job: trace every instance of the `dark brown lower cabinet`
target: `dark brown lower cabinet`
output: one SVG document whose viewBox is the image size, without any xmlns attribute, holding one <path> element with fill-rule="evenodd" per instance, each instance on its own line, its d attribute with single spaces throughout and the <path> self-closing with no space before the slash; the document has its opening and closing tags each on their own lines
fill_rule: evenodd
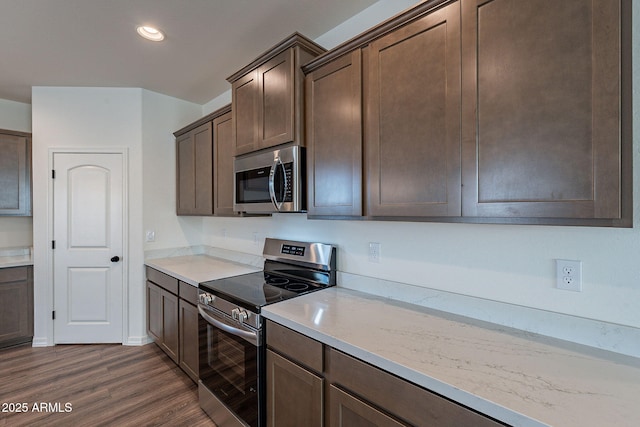
<svg viewBox="0 0 640 427">
<path fill-rule="evenodd" d="M 23 266 L 0 269 L 0 348 L 32 342 L 33 337 L 33 291 L 32 266 Z"/>
<path fill-rule="evenodd" d="M 180 366 L 196 383 L 198 379 L 198 311 L 196 306 L 189 303 L 182 299 L 179 300 L 179 334 L 180 338 L 179 343 L 179 354 Z"/>
<path fill-rule="evenodd" d="M 174 362 L 178 363 L 178 348 L 179 344 L 178 321 L 178 297 L 147 280 L 148 329 L 157 344 Z"/>
<path fill-rule="evenodd" d="M 482 427 L 497 427 L 503 424 L 378 368 L 276 323 L 267 320 L 267 426 L 320 426 L 324 425 L 339 427 L 380 426 L 385 427 L 408 426 L 441 427 L 467 426 Z"/>
<path fill-rule="evenodd" d="M 323 366 L 323 344 L 271 321 L 267 321 L 266 329 L 267 341 L 267 426 L 272 427 L 323 426 L 323 394 L 324 380 L 322 376 Z"/>
<path fill-rule="evenodd" d="M 147 267 L 147 327 L 148 333 L 159 347 L 195 382 L 198 380 L 198 329 L 197 288 L 156 270 Z"/>
<path fill-rule="evenodd" d="M 330 425 L 343 427 L 360 426 L 397 427 L 404 425 L 393 419 L 382 412 L 361 400 L 336 387 L 332 384 L 329 388 L 329 404 L 331 408 L 331 420 Z"/>
<path fill-rule="evenodd" d="M 280 427 L 314 426 L 321 427 L 323 423 L 323 378 L 270 350 L 267 350 L 267 408 L 268 419 L 267 426 Z"/>
</svg>

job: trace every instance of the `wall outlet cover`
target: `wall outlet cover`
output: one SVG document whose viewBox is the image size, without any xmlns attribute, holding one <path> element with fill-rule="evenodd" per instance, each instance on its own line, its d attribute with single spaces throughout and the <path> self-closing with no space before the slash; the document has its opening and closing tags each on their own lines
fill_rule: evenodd
<svg viewBox="0 0 640 427">
<path fill-rule="evenodd" d="M 556 259 L 556 287 L 560 289 L 578 292 L 582 292 L 582 262 L 578 260 L 568 260 Z"/>
</svg>

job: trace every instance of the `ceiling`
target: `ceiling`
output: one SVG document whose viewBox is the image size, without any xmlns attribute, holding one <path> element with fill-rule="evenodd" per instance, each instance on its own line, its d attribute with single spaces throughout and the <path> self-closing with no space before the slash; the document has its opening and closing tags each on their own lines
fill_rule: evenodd
<svg viewBox="0 0 640 427">
<path fill-rule="evenodd" d="M 139 87 L 203 105 L 230 88 L 226 78 L 250 62 L 262 53 L 296 30 L 313 40 L 377 1 L 375 0 L 57 0 L 0 0 L 0 98 L 26 103 L 31 103 L 31 86 Z M 166 33 L 165 41 L 158 43 L 146 41 L 136 34 L 137 25 L 154 25 Z"/>
</svg>

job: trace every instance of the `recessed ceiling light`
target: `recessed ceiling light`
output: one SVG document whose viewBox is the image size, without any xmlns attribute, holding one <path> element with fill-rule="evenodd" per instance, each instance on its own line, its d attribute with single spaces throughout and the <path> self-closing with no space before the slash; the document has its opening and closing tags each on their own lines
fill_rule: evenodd
<svg viewBox="0 0 640 427">
<path fill-rule="evenodd" d="M 164 33 L 157 29 L 153 27 L 149 26 L 137 26 L 137 33 L 144 38 L 153 41 L 161 41 L 165 39 Z"/>
</svg>

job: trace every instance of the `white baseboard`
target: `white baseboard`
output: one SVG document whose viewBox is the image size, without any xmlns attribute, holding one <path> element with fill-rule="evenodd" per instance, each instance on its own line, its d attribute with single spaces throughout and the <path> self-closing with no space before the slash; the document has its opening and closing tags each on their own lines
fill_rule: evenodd
<svg viewBox="0 0 640 427">
<path fill-rule="evenodd" d="M 146 345 L 153 342 L 153 339 L 147 335 L 143 336 L 131 337 L 128 337 L 123 344 L 123 345 L 132 346 L 139 346 Z"/>
<path fill-rule="evenodd" d="M 54 344 L 49 342 L 47 338 L 48 337 L 34 337 L 32 341 L 32 347 L 44 347 L 53 346 Z"/>
</svg>

